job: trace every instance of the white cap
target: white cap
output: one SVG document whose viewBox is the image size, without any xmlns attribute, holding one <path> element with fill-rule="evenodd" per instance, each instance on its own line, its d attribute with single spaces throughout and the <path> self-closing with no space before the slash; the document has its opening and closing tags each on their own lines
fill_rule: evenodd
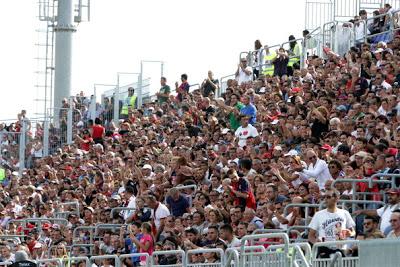
<svg viewBox="0 0 400 267">
<path fill-rule="evenodd" d="M 298 154 L 299 153 L 295 150 L 293 149 L 288 152 L 289 153 L 284 154 L 285 158 L 287 156 L 297 156 Z"/>
<path fill-rule="evenodd" d="M 150 164 L 146 164 L 141 168 L 143 169 L 147 169 L 152 170 L 152 166 Z"/>
</svg>

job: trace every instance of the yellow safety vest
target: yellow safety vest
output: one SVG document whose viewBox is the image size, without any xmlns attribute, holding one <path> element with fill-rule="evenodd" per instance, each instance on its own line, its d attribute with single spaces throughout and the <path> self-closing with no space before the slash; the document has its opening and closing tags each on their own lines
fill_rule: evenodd
<svg viewBox="0 0 400 267">
<path fill-rule="evenodd" d="M 134 108 L 135 106 L 136 98 L 138 98 L 134 95 L 132 96 L 131 96 L 129 100 L 126 100 L 121 110 L 121 115 L 128 115 L 128 107 Z M 129 98 L 129 97 L 130 96 L 126 97 Z"/>
<path fill-rule="evenodd" d="M 0 182 L 1 182 L 5 179 L 6 175 L 5 173 L 5 169 L 1 168 L 0 169 Z"/>
<path fill-rule="evenodd" d="M 273 76 L 274 70 L 274 65 L 272 63 L 273 60 L 276 56 L 276 52 L 270 52 L 269 54 L 265 56 L 265 58 L 266 64 L 269 63 L 267 64 L 269 65 L 265 65 L 263 73 L 264 75 L 268 75 Z"/>
<path fill-rule="evenodd" d="M 290 56 L 289 54 L 289 61 L 287 66 L 290 67 L 291 67 L 296 63 L 300 61 L 301 52 L 300 51 L 300 47 L 298 43 L 296 43 L 295 48 L 294 46 L 293 52 Z"/>
</svg>

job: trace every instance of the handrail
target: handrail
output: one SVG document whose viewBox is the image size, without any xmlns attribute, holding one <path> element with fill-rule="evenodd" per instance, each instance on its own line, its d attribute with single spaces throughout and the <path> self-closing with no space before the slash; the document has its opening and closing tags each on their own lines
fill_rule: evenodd
<svg viewBox="0 0 400 267">
<path fill-rule="evenodd" d="M 131 254 L 123 254 L 119 256 L 120 263 L 122 263 L 122 260 L 126 258 L 139 257 L 144 257 L 146 258 L 145 262 L 145 266 L 150 266 L 150 255 L 147 253 L 133 253 Z"/>
<path fill-rule="evenodd" d="M 95 225 L 95 229 L 94 236 L 97 236 L 100 229 L 111 229 L 120 228 L 125 225 L 123 224 L 102 224 L 100 223 Z"/>
<path fill-rule="evenodd" d="M 317 249 L 322 246 L 328 247 L 333 246 L 349 244 L 358 244 L 359 242 L 359 240 L 344 240 L 340 241 L 328 241 L 315 243 L 312 248 L 312 254 L 313 260 L 316 259 L 317 255 Z"/>
<path fill-rule="evenodd" d="M 7 262 L 0 262 L 0 266 L 6 266 L 11 265 L 14 263 L 10 261 L 5 261 Z"/>
<path fill-rule="evenodd" d="M 343 267 L 343 261 L 342 254 L 340 252 L 336 252 L 334 255 L 334 256 L 331 261 L 329 266 L 331 267 L 335 267 L 335 263 L 338 262 L 338 266 L 336 267 Z"/>
<path fill-rule="evenodd" d="M 309 261 L 311 260 L 312 252 L 312 250 L 310 244 L 307 242 L 301 242 L 297 243 L 291 243 L 289 244 L 289 248 L 297 246 L 302 249 L 304 249 L 306 253 L 305 256 L 306 260 Z M 267 250 L 271 250 L 279 248 L 283 248 L 285 246 L 282 244 L 278 245 L 270 245 Z"/>
<path fill-rule="evenodd" d="M 292 262 L 295 263 L 296 261 L 296 253 L 298 254 L 300 258 L 303 263 L 301 266 L 310 267 L 310 263 L 307 260 L 303 252 L 297 244 L 296 244 L 293 246 L 294 250 L 292 257 Z"/>
<path fill-rule="evenodd" d="M 271 234 L 266 234 L 248 235 L 244 236 L 241 240 L 240 254 L 245 251 L 245 247 L 246 241 L 251 241 L 255 239 L 268 238 L 268 239 L 273 238 L 279 238 L 283 240 L 284 242 L 284 251 L 286 255 L 288 255 L 289 247 L 289 238 L 287 234 L 283 233 L 269 233 Z M 244 257 L 240 257 L 240 266 L 244 266 Z M 286 266 L 289 266 L 290 260 L 289 258 L 286 258 Z"/>
<path fill-rule="evenodd" d="M 155 265 L 154 260 L 155 257 L 159 255 L 181 255 L 182 259 L 182 262 L 186 262 L 186 255 L 185 251 L 181 250 L 170 250 L 168 251 L 154 251 L 152 255 L 151 256 L 151 262 L 150 260 L 151 265 L 149 266 Z"/>
<path fill-rule="evenodd" d="M 212 253 L 216 253 L 220 254 L 220 260 L 223 265 L 224 261 L 224 251 L 220 248 L 208 248 L 210 249 L 204 248 L 199 248 L 201 249 L 197 249 L 189 250 L 186 252 L 185 263 L 186 266 L 191 264 L 189 255 L 191 254 L 195 254 Z"/>
<path fill-rule="evenodd" d="M 236 249 L 232 248 L 227 248 L 224 255 L 224 267 L 239 266 L 239 253 Z M 232 262 L 233 260 L 233 265 L 232 266 Z M 232 258 L 233 256 L 233 259 Z"/>
<path fill-rule="evenodd" d="M 378 183 L 378 181 L 380 181 L 379 183 L 384 183 L 382 182 L 386 180 L 372 180 L 375 178 L 384 177 L 390 177 L 392 178 L 391 181 L 392 188 L 396 188 L 396 179 L 392 179 L 395 178 L 400 178 L 400 174 L 392 174 L 382 173 L 378 173 L 373 175 L 369 178 L 369 186 L 372 187 L 372 183 Z"/>
</svg>

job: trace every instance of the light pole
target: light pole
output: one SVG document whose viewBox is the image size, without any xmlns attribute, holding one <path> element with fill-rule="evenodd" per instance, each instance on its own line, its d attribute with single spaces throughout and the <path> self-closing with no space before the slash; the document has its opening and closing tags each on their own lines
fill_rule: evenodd
<svg viewBox="0 0 400 267">
<path fill-rule="evenodd" d="M 116 91 L 114 95 L 114 108 L 113 112 L 114 121 L 115 125 L 118 125 L 119 119 L 119 110 L 120 92 L 120 76 L 123 75 L 136 75 L 139 77 L 140 77 L 140 73 L 134 72 L 117 72 L 117 82 Z"/>
<path fill-rule="evenodd" d="M 138 108 L 140 108 L 142 104 L 142 99 L 143 97 L 142 92 L 143 74 L 143 67 L 144 63 L 159 63 L 161 66 L 161 77 L 163 76 L 164 68 L 164 61 L 156 60 L 141 60 L 140 65 L 140 71 L 138 83 L 138 100 L 137 104 Z"/>
</svg>

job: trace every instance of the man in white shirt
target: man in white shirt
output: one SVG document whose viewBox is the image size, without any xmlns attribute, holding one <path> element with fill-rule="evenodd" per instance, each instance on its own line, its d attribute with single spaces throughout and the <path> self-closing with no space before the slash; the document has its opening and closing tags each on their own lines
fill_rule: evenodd
<svg viewBox="0 0 400 267">
<path fill-rule="evenodd" d="M 400 210 L 398 209 L 394 211 L 393 212 L 391 216 L 390 221 L 393 230 L 388 233 L 387 238 L 400 238 Z"/>
<path fill-rule="evenodd" d="M 358 210 L 354 212 L 355 215 L 359 215 L 361 214 L 371 216 L 376 216 L 378 215 L 381 219 L 380 224 L 380 228 L 381 232 L 385 234 L 388 233 L 390 225 L 390 219 L 392 214 L 394 210 L 400 209 L 400 196 L 399 198 L 400 190 L 398 189 L 391 189 L 387 192 L 388 204 L 376 210 L 375 209 L 369 210 Z"/>
<path fill-rule="evenodd" d="M 134 194 L 134 189 L 130 186 L 126 186 L 124 193 L 125 200 L 126 200 L 128 204 L 125 206 L 128 208 L 136 209 L 136 198 Z M 123 212 L 124 221 L 125 220 L 126 220 L 133 214 L 134 210 L 127 210 Z"/>
<path fill-rule="evenodd" d="M 325 192 L 325 201 L 327 208 L 317 212 L 313 217 L 309 225 L 310 229 L 308 237 L 309 242 L 313 244 L 318 242 L 333 241 L 344 240 L 355 235 L 354 226 L 355 228 L 355 223 L 348 211 L 343 209 L 337 208 L 337 204 L 340 194 L 336 189 L 331 189 Z M 321 247 L 318 252 L 318 256 L 322 258 L 329 258 L 330 254 L 335 253 L 337 250 L 336 246 L 332 248 L 326 247 Z"/>
<path fill-rule="evenodd" d="M 248 82 L 252 80 L 252 68 L 249 66 L 247 66 L 247 60 L 246 58 L 242 58 L 240 64 L 238 64 L 238 66 L 237 70 L 235 74 L 236 80 L 237 80 L 239 85 L 245 82 Z"/>
<path fill-rule="evenodd" d="M 221 226 L 219 230 L 220 232 L 220 238 L 224 241 L 227 246 L 227 248 L 240 247 L 241 243 L 239 239 L 233 234 L 233 229 L 231 225 L 229 224 L 225 224 Z"/>
<path fill-rule="evenodd" d="M 241 126 L 235 131 L 235 135 L 238 139 L 238 144 L 241 148 L 242 147 L 246 146 L 247 140 L 250 136 L 251 137 L 255 138 L 259 136 L 259 134 L 256 128 L 250 124 L 249 123 L 249 119 L 247 116 L 243 115 L 241 115 L 240 118 L 241 122 Z"/>
<path fill-rule="evenodd" d="M 148 195 L 146 198 L 146 202 L 147 206 L 151 209 L 151 215 L 152 221 L 154 224 L 158 232 L 162 231 L 164 227 L 165 223 L 165 218 L 169 216 L 170 212 L 168 208 L 163 204 L 158 201 L 154 195 Z"/>
<path fill-rule="evenodd" d="M 318 185 L 320 189 L 324 189 L 326 181 L 327 181 L 332 178 L 331 173 L 330 175 L 328 164 L 323 160 L 318 158 L 317 154 L 312 150 L 308 150 L 306 154 L 306 158 L 309 163 L 308 167 L 306 168 L 302 168 L 304 167 L 300 166 L 295 170 L 299 171 L 299 175 L 303 178 L 309 179 L 311 178 L 315 178 Z"/>
</svg>

